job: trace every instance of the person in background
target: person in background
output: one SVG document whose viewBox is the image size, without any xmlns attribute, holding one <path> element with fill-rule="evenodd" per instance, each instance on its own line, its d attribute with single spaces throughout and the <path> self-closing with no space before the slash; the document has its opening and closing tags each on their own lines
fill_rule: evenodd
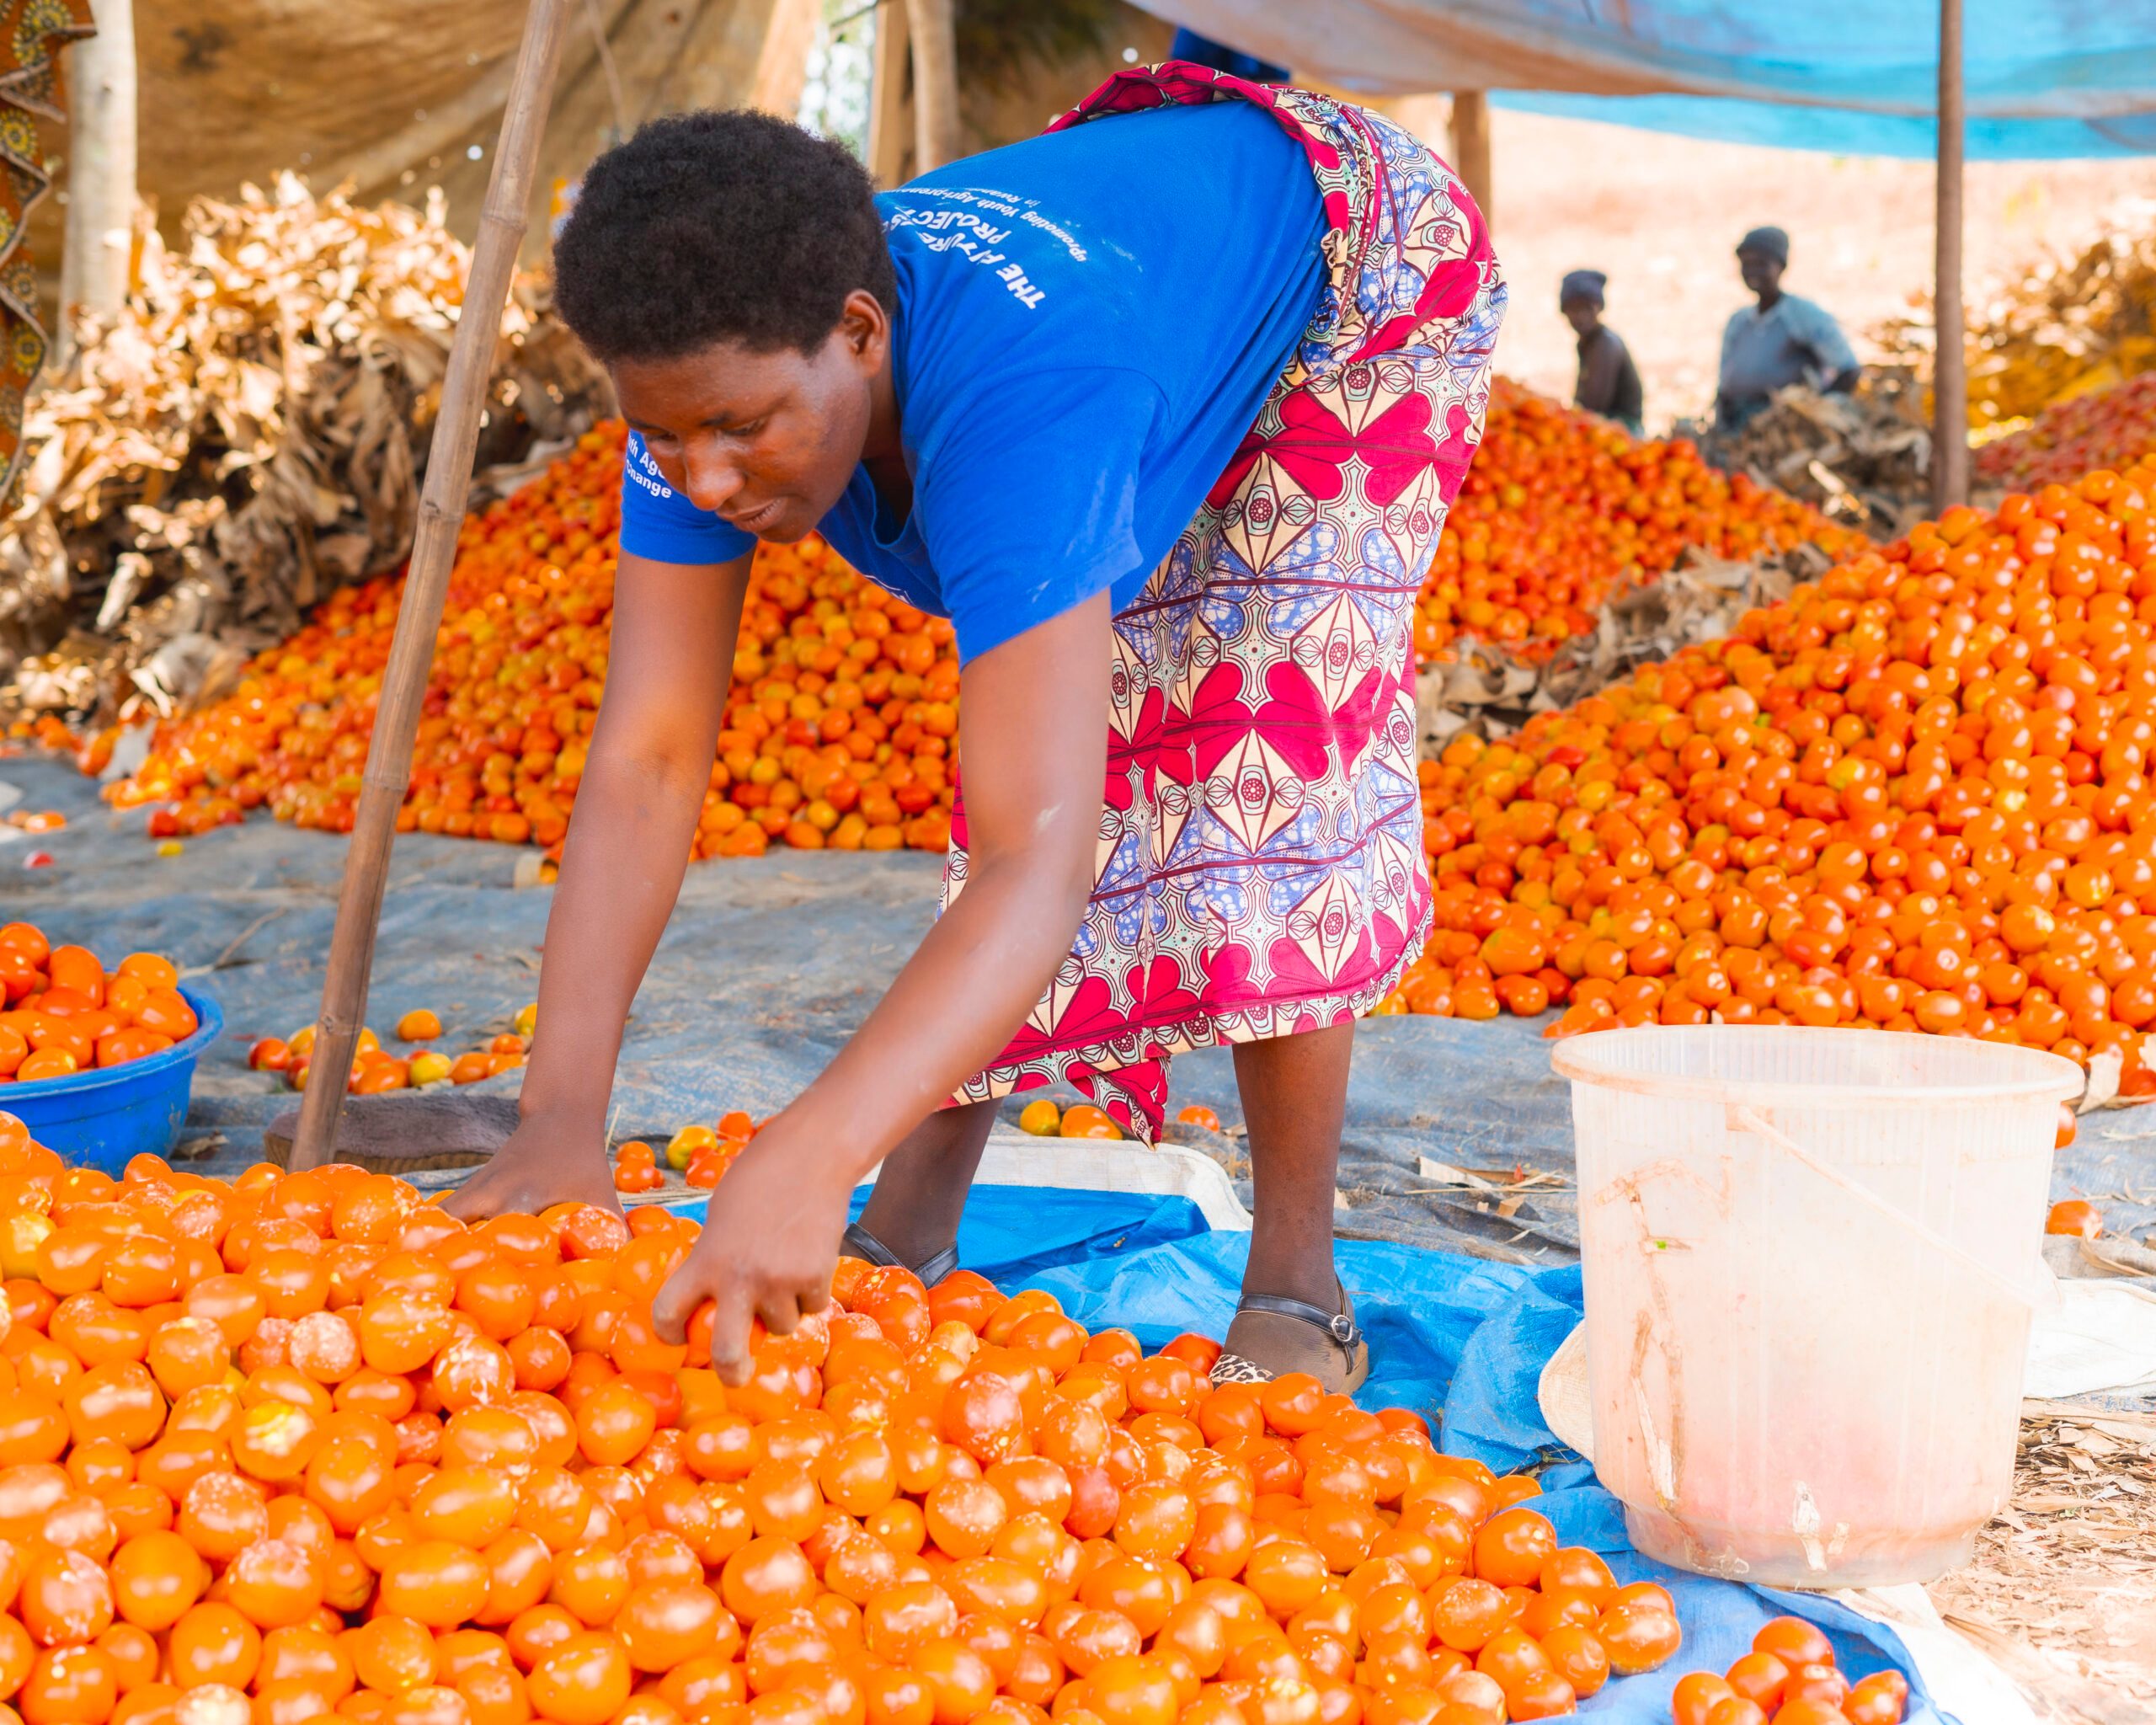
<svg viewBox="0 0 2156 1725">
<path fill-rule="evenodd" d="M 1643 436 L 1643 393 L 1640 375 L 1623 339 L 1601 321 L 1607 276 L 1598 270 L 1577 270 L 1566 275 L 1561 286 L 1561 312 L 1577 332 L 1578 363 L 1574 404 L 1587 411 L 1618 422 L 1636 436 Z"/>
<path fill-rule="evenodd" d="M 1789 259 L 1789 235 L 1778 227 L 1758 227 L 1745 235 L 1736 248 L 1742 280 L 1757 296 L 1756 307 L 1737 311 L 1726 323 L 1722 341 L 1716 406 L 1716 430 L 1736 431 L 1769 404 L 1774 392 L 1796 383 L 1808 382 L 1823 393 L 1846 393 L 1855 386 L 1861 367 L 1833 317 L 1814 302 L 1784 292 L 1780 284 Z"/>
<path fill-rule="evenodd" d="M 1260 84 L 1283 84 L 1290 78 L 1289 68 L 1247 55 L 1185 28 L 1177 28 L 1168 54 L 1169 60 L 1187 61 Z"/>
</svg>

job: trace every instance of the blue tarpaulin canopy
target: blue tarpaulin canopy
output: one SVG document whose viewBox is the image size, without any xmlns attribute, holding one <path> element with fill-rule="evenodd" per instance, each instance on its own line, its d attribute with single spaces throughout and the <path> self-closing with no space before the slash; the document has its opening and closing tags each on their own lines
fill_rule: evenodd
<svg viewBox="0 0 2156 1725">
<path fill-rule="evenodd" d="M 1797 8 L 1741 0 L 1139 0 L 1146 8 L 1246 52 L 1289 65 L 1295 75 L 1375 95 L 1471 88 L 1498 92 L 1504 104 L 1714 138 L 1860 154 L 1929 156 L 1935 152 L 1939 12 L 1935 4 L 1827 0 Z M 1975 159 L 2135 155 L 2156 151 L 2156 0 L 1963 0 L 1967 155 Z"/>
</svg>

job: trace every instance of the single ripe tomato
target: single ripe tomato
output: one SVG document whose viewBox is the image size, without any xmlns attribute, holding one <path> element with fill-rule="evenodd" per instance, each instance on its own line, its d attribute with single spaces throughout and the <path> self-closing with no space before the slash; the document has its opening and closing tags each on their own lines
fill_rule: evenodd
<svg viewBox="0 0 2156 1725">
<path fill-rule="evenodd" d="M 1721 1702 L 1737 1697 L 1737 1692 L 1724 1678 L 1705 1670 L 1688 1674 L 1678 1680 L 1672 1696 L 1672 1725 L 1707 1725 L 1714 1709 Z"/>
<path fill-rule="evenodd" d="M 2047 1234 L 2093 1239 L 2101 1236 L 2103 1226 L 2100 1211 L 2089 1200 L 2075 1199 L 2059 1201 L 2052 1206 L 2047 1216 L 2044 1231 Z"/>
<path fill-rule="evenodd" d="M 1675 1656 L 1683 1641 L 1678 1617 L 1648 1601 L 1637 1600 L 1612 1606 L 1598 1621 L 1593 1632 L 1606 1651 L 1612 1669 L 1626 1677 L 1652 1670 Z"/>
<path fill-rule="evenodd" d="M 1501 1587 L 1536 1585 L 1545 1564 L 1557 1553 L 1556 1534 L 1548 1520 L 1533 1509 L 1512 1507 L 1491 1516 L 1475 1533 L 1474 1549 L 1475 1574 Z"/>
<path fill-rule="evenodd" d="M 1754 1652 L 1740 1657 L 1726 1672 L 1726 1680 L 1737 1695 L 1769 1711 L 1778 1706 L 1790 1670 L 1785 1662 L 1770 1653 Z"/>
<path fill-rule="evenodd" d="M 1909 1685 L 1900 1673 L 1889 1669 L 1860 1679 L 1854 1685 L 1842 1707 L 1851 1725 L 1900 1725 L 1907 1703 Z"/>
</svg>

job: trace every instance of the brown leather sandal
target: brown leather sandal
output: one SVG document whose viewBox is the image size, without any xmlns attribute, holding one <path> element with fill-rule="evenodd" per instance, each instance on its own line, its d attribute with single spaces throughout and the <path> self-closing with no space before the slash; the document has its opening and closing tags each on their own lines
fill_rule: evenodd
<svg viewBox="0 0 2156 1725">
<path fill-rule="evenodd" d="M 958 1250 L 955 1242 L 917 1266 L 908 1264 L 857 1222 L 849 1225 L 842 1237 L 842 1252 L 878 1266 L 907 1268 L 918 1276 L 925 1286 L 932 1289 L 958 1268 Z"/>
<path fill-rule="evenodd" d="M 1326 1332 L 1347 1362 L 1347 1376 L 1342 1390 L 1350 1393 L 1367 1381 L 1369 1372 L 1369 1352 L 1366 1338 L 1355 1321 L 1351 1301 L 1340 1286 L 1341 1311 L 1331 1313 L 1311 1303 L 1286 1296 L 1246 1293 L 1239 1302 L 1238 1311 L 1276 1315 L 1303 1322 Z M 1241 1355 L 1224 1351 L 1213 1367 L 1209 1379 L 1216 1386 L 1231 1383 L 1262 1383 L 1272 1381 L 1279 1375 Z"/>
</svg>

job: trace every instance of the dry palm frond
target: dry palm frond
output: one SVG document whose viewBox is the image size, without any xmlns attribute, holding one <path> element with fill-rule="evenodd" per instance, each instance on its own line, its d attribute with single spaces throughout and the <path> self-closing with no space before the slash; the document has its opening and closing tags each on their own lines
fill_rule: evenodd
<svg viewBox="0 0 2156 1725">
<path fill-rule="evenodd" d="M 1595 631 L 1566 643 L 1549 660 L 1530 663 L 1498 645 L 1465 638 L 1455 644 L 1455 659 L 1425 670 L 1418 684 L 1418 731 L 1425 752 L 1434 754 L 1462 730 L 1486 738 L 1508 734 L 1536 713 L 1565 708 L 1629 677 L 1638 666 L 1668 659 L 1682 647 L 1728 633 L 1747 610 L 1778 604 L 1801 581 L 1817 577 L 1830 565 L 1825 553 L 1807 542 L 1783 553 L 1750 562 L 1721 559 L 1689 547 L 1674 568 L 1652 582 L 1641 582 L 1618 592 L 1600 611 Z"/>
<path fill-rule="evenodd" d="M 425 208 L 355 206 L 339 192 L 318 198 L 286 175 L 270 193 L 248 186 L 234 203 L 199 200 L 186 213 L 184 250 L 168 251 L 145 222 L 136 287 L 117 321 L 81 328 L 75 355 L 29 408 L 24 433 L 31 453 L 0 534 L 0 705 L 104 716 L 136 696 L 163 711 L 205 692 L 257 648 L 285 636 L 328 587 L 395 564 L 409 547 L 420 472 L 460 306 L 467 253 L 446 228 L 439 195 Z M 520 281 L 503 322 L 481 462 L 521 458 L 534 441 L 574 435 L 603 407 L 604 380 L 552 316 L 542 282 Z"/>
<path fill-rule="evenodd" d="M 2046 259 L 2019 277 L 1975 295 L 1967 315 L 1971 425 L 1979 430 L 2029 419 L 2053 401 L 2099 389 L 2156 366 L 2156 204 L 2137 199 L 2122 204 L 2105 223 L 2105 232 L 2075 257 Z M 1935 339 L 1933 318 L 1926 307 L 1875 332 L 1875 339 L 1892 358 L 1908 362 L 1928 378 Z"/>
<path fill-rule="evenodd" d="M 1784 389 L 1738 432 L 1710 435 L 1701 446 L 1710 462 L 1730 471 L 1740 471 L 1814 505 L 1828 516 L 1890 540 L 1928 510 L 1931 437 L 1921 414 L 1920 391 L 1908 367 L 1869 369 L 1857 393 L 1828 396 L 1799 385 Z"/>
</svg>

